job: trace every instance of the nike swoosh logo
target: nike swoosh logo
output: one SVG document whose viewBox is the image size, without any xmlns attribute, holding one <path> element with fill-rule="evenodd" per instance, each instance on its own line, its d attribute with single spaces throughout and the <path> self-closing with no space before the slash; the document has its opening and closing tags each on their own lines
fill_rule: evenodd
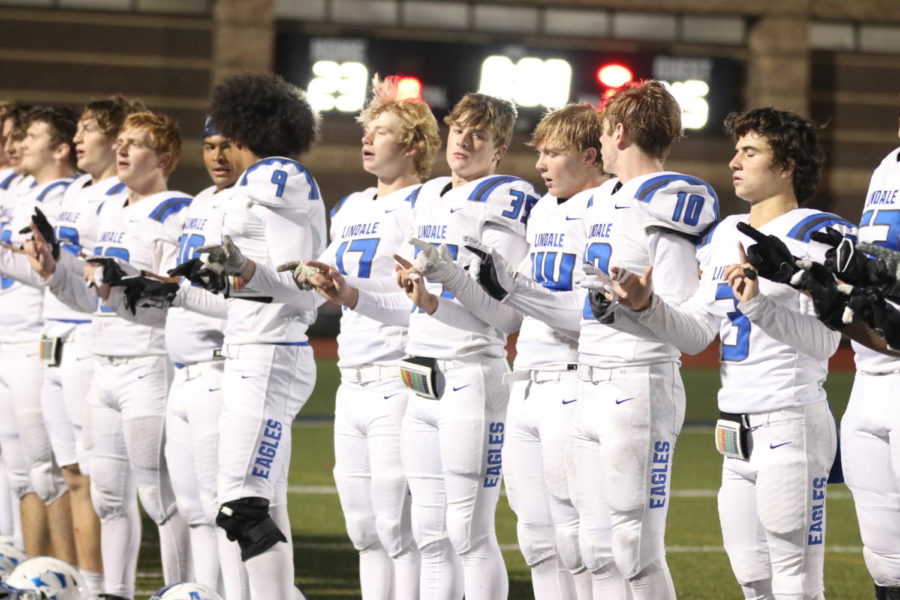
<svg viewBox="0 0 900 600">
<path fill-rule="evenodd" d="M 89 356 L 77 357 L 74 359 L 77 361 L 82 361 L 88 359 L 92 357 L 92 355 L 87 355 Z"/>
<path fill-rule="evenodd" d="M 393 212 L 398 209 L 389 209 L 391 210 L 386 210 L 385 209 L 384 214 L 388 214 Z"/>
<path fill-rule="evenodd" d="M 462 210 L 462 208 L 456 208 L 454 209 L 450 209 L 450 212 L 451 214 L 456 212 Z"/>
<path fill-rule="evenodd" d="M 771 444 L 770 442 L 770 449 L 775 449 L 785 445 L 793 443 L 790 441 L 789 441 L 777 444 Z"/>
<path fill-rule="evenodd" d="M 138 375 L 137 377 L 138 379 L 142 379 L 150 375 L 150 373 L 144 373 L 146 374 Z"/>
<path fill-rule="evenodd" d="M 34 353 L 32 354 L 28 354 L 27 353 L 26 358 L 33 358 L 38 356 L 38 353 Z"/>
<path fill-rule="evenodd" d="M 216 388 L 208 388 L 208 392 L 213 392 L 218 391 L 222 388 L 218 387 Z"/>
<path fill-rule="evenodd" d="M 241 378 L 244 379 L 252 378 L 254 376 L 251 376 L 241 375 Z"/>
<path fill-rule="evenodd" d="M 399 394 L 399 392 L 391 394 L 387 395 L 385 395 L 382 397 L 386 400 L 391 398 Z"/>
<path fill-rule="evenodd" d="M 577 397 L 576 399 L 564 400 L 562 400 L 562 404 L 565 405 L 573 403 L 577 401 Z"/>
<path fill-rule="evenodd" d="M 617 209 L 625 209 L 630 208 L 630 205 L 621 206 L 617 205 L 615 205 L 614 208 Z"/>
<path fill-rule="evenodd" d="M 618 399 L 614 402 L 618 405 L 631 400 L 634 398 L 632 397 L 628 397 L 630 398 L 620 399 Z"/>
<path fill-rule="evenodd" d="M 575 220 L 580 220 L 583 218 L 579 217 L 572 217 L 566 216 L 566 220 L 568 221 Z"/>
<path fill-rule="evenodd" d="M 453 387 L 453 391 L 455 392 L 470 386 L 472 384 L 468 384 L 461 386 L 457 387 Z"/>
</svg>

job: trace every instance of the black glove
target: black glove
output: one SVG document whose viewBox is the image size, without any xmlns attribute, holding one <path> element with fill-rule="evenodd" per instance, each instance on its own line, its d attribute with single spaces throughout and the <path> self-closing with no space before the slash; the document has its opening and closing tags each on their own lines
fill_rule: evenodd
<svg viewBox="0 0 900 600">
<path fill-rule="evenodd" d="M 810 268 L 804 269 L 797 285 L 798 288 L 809 292 L 818 318 L 829 328 L 835 330 L 840 330 L 846 325 L 843 321 L 843 314 L 850 300 L 850 295 L 841 291 L 838 287 L 838 282 L 827 268 L 817 263 L 812 263 Z"/>
<path fill-rule="evenodd" d="M 137 307 L 155 307 L 166 308 L 171 306 L 179 289 L 179 284 L 162 282 L 157 279 L 140 276 L 141 277 L 132 277 L 122 278 L 115 283 L 109 284 L 113 287 L 123 287 L 124 301 L 126 308 L 136 315 Z"/>
<path fill-rule="evenodd" d="M 882 262 L 870 259 L 861 252 L 857 251 L 853 240 L 843 235 L 834 228 L 827 227 L 825 231 L 816 231 L 811 234 L 811 239 L 831 247 L 826 251 L 824 265 L 830 269 L 840 280 L 855 286 L 879 285 L 890 280 L 885 266 Z"/>
<path fill-rule="evenodd" d="M 87 258 L 86 262 L 99 265 L 103 268 L 103 274 L 102 283 L 113 286 L 118 284 L 118 282 L 127 277 L 127 273 L 122 268 L 119 264 L 116 259 L 108 257 L 99 256 Z"/>
<path fill-rule="evenodd" d="M 495 265 L 491 254 L 478 247 L 470 245 L 464 245 L 468 250 L 480 258 L 480 266 L 477 275 L 477 280 L 488 295 L 501 302 L 509 293 L 502 285 Z"/>
<path fill-rule="evenodd" d="M 900 311 L 892 305 L 887 305 L 885 313 L 885 326 L 884 337 L 890 347 L 895 350 L 900 350 Z"/>
<path fill-rule="evenodd" d="M 589 305 L 594 318 L 601 323 L 606 324 L 610 324 L 614 322 L 615 318 L 615 314 L 609 310 L 612 303 L 601 290 L 591 289 L 588 292 Z"/>
<path fill-rule="evenodd" d="M 35 207 L 35 212 L 31 219 L 41 236 L 47 243 L 50 246 L 53 259 L 58 261 L 59 255 L 60 245 L 56 237 L 55 231 L 53 227 L 49 222 L 45 215 L 40 208 Z M 31 232 L 31 227 L 26 227 L 20 230 L 19 234 L 27 234 Z"/>
<path fill-rule="evenodd" d="M 887 330 L 887 318 L 888 306 L 884 296 L 878 287 L 873 286 L 854 287 L 847 305 L 855 321 L 863 322 L 880 335 L 884 337 Z"/>
<path fill-rule="evenodd" d="M 738 222 L 737 229 L 757 242 L 746 249 L 747 260 L 756 270 L 759 276 L 780 283 L 789 284 L 793 275 L 800 270 L 796 263 L 796 259 L 781 239 L 775 236 L 764 234 L 746 223 Z"/>
<path fill-rule="evenodd" d="M 223 274 L 212 271 L 205 267 L 203 260 L 195 257 L 168 271 L 168 274 L 173 277 L 183 276 L 193 283 L 213 293 L 220 293 L 227 289 L 227 284 L 226 278 Z"/>
</svg>

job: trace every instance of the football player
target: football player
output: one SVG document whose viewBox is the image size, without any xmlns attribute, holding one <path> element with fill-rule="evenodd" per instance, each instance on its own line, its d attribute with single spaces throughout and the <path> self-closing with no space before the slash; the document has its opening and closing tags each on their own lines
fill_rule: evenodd
<svg viewBox="0 0 900 600">
<path fill-rule="evenodd" d="M 219 591 L 220 565 L 215 518 L 218 507 L 216 496 L 221 391 L 224 362 L 218 354 L 223 342 L 224 315 L 217 318 L 173 306 L 168 312 L 166 320 L 166 343 L 175 368 L 167 405 L 165 452 L 179 511 L 190 526 L 191 552 L 194 581 Z M 198 248 L 222 241 L 222 226 L 227 193 L 237 180 L 239 174 L 230 161 L 230 142 L 215 129 L 208 118 L 203 126 L 203 160 L 213 184 L 199 193 L 185 211 L 176 260 L 166 268 L 184 264 L 196 257 Z M 241 575 L 242 565 L 238 559 L 230 566 L 228 598 L 239 598 L 244 581 L 239 585 L 231 579 Z"/>
<path fill-rule="evenodd" d="M 847 409 L 841 421 L 841 454 L 845 480 L 853 496 L 864 546 L 863 555 L 876 587 L 876 597 L 880 600 L 900 600 L 900 505 L 896 500 L 900 491 L 900 475 L 896 463 L 900 442 L 897 436 L 900 428 L 894 408 L 890 402 L 900 382 L 900 360 L 875 352 L 854 341 L 857 370 Z M 859 240 L 893 250 L 900 249 L 900 147 L 890 152 L 875 170 L 871 178 L 859 227 Z"/>
<path fill-rule="evenodd" d="M 398 274 L 398 283 L 419 307 L 409 315 L 408 303 L 396 301 L 399 294 L 379 294 L 350 286 L 338 271 L 318 262 L 315 266 L 328 272 L 317 287 L 327 298 L 383 322 L 409 322 L 409 340 L 400 372 L 411 391 L 401 431 L 402 461 L 411 490 L 414 535 L 422 555 L 421 598 L 448 599 L 504 599 L 508 592 L 508 579 L 494 529 L 494 514 L 499 492 L 508 390 L 502 379 L 508 368 L 504 358 L 505 335 L 519 328 L 519 318 L 489 324 L 473 315 L 436 282 L 423 283 L 411 269 L 412 250 L 399 260 L 404 267 Z M 475 256 L 465 249 L 463 237 L 468 235 L 496 247 L 516 264 L 528 251 L 523 228 L 538 197 L 532 185 L 516 177 L 494 174 L 511 140 L 516 111 L 510 102 L 481 94 L 467 94 L 444 120 L 449 126 L 446 155 L 452 178 L 435 178 L 423 184 L 415 204 L 412 234 L 425 244 L 446 245 L 449 254 L 466 263 Z"/>
<path fill-rule="evenodd" d="M 794 257 L 822 262 L 827 246 L 813 239 L 813 233 L 829 226 L 851 233 L 853 226 L 835 215 L 797 206 L 814 196 L 824 158 L 815 124 L 793 113 L 765 108 L 729 115 L 725 126 L 735 143 L 735 154 L 730 163 L 736 195 L 750 204 L 750 214 L 729 216 L 703 237 L 697 252 L 702 274 L 699 288 L 688 302 L 678 308 L 650 292 L 652 268 L 624 278 L 617 290 L 621 303 L 634 311 L 616 310 L 617 327 L 634 317 L 638 323 L 687 352 L 698 353 L 718 335 L 721 340 L 722 363 L 716 443 L 725 458 L 718 501 L 724 544 L 736 577 L 746 598 L 822 599 L 826 484 L 836 450 L 835 425 L 822 387 L 827 371 L 827 360 L 835 350 L 840 337 L 817 320 L 809 298 L 788 285 L 796 268 L 783 270 L 778 262 L 759 280 L 743 249 L 762 234 L 780 239 Z M 758 247 L 749 247 L 751 258 L 757 257 Z"/>
<path fill-rule="evenodd" d="M 224 348 L 225 360 L 219 436 L 228 443 L 219 445 L 217 494 L 220 507 L 215 521 L 230 541 L 238 543 L 248 572 L 251 597 L 288 598 L 293 588 L 294 573 L 290 523 L 287 510 L 287 481 L 293 419 L 311 394 L 317 372 L 305 330 L 315 320 L 315 311 L 296 308 L 258 295 L 253 299 L 228 299 Z M 317 137 L 318 119 L 301 92 L 274 75 L 246 74 L 229 77 L 213 91 L 209 114 L 217 129 L 229 140 L 231 165 L 241 176 L 224 200 L 223 246 L 202 246 L 211 274 L 242 275 L 247 264 L 273 266 L 292 259 L 319 256 L 326 246 L 325 209 L 315 179 L 295 158 L 309 150 Z M 246 279 L 237 276 L 231 294 L 253 276 L 248 271 Z"/>
<path fill-rule="evenodd" d="M 75 562 L 75 557 L 70 499 L 59 465 L 55 461 L 41 405 L 41 393 L 44 370 L 41 357 L 44 295 L 42 286 L 34 287 L 11 278 L 8 267 L 0 284 L 0 303 L 3 307 L 3 329 L 2 363 L 9 366 L 2 377 L 2 388 L 16 400 L 11 405 L 15 419 L 9 419 L 11 426 L 21 432 L 19 436 L 35 493 L 48 506 L 46 528 L 38 535 L 38 520 L 24 519 L 26 552 L 42 554 L 42 545 L 35 546 L 35 540 L 47 535 L 59 557 L 69 562 Z M 8 220 L 0 233 L 0 239 L 15 246 L 21 246 L 29 229 L 28 225 L 35 207 L 42 206 L 49 211 L 56 210 L 68 185 L 73 181 L 75 173 L 75 156 L 72 138 L 75 132 L 76 117 L 70 110 L 47 107 L 39 107 L 27 112 L 22 123 L 24 134 L 17 148 L 18 170 L 32 181 L 30 186 L 19 185 L 13 193 L 7 195 L 4 213 Z M 4 262 L 10 262 L 14 251 L 8 248 L 2 248 Z M 61 318 L 60 314 L 50 314 L 48 318 Z"/>
<path fill-rule="evenodd" d="M 142 111 L 127 116 L 116 141 L 117 176 L 127 187 L 127 195 L 110 198 L 100 209 L 94 256 L 110 258 L 89 264 L 64 251 L 56 263 L 43 252 L 37 265 L 48 278 L 49 289 L 68 303 L 88 309 L 97 306 L 96 295 L 102 299 L 92 319 L 92 347 L 95 358 L 94 373 L 88 397 L 91 428 L 88 452 L 91 470 L 91 498 L 102 523 L 101 543 L 107 596 L 115 600 L 133 597 L 140 536 L 140 521 L 134 491 L 138 492 L 146 512 L 158 524 L 164 577 L 168 582 L 181 580 L 187 559 L 188 529 L 177 511 L 163 455 L 163 443 L 166 393 L 171 376 L 165 345 L 163 322 L 153 325 L 137 324 L 116 316 L 116 307 L 121 307 L 123 296 L 121 288 L 111 287 L 126 269 L 158 273 L 175 261 L 181 229 L 180 211 L 190 204 L 190 196 L 167 190 L 167 180 L 180 157 L 180 137 L 175 123 L 166 116 Z M 84 279 L 94 286 L 96 294 L 84 285 Z"/>
<path fill-rule="evenodd" d="M 361 595 L 366 600 L 415 599 L 419 597 L 419 551 L 412 536 L 409 493 L 400 458 L 400 428 L 408 397 L 397 366 L 407 340 L 405 326 L 387 325 L 347 309 L 342 316 L 338 347 L 341 382 L 337 392 L 335 414 L 335 478 L 349 536 L 359 553 Z M 427 104 L 416 99 L 397 99 L 397 77 L 390 77 L 375 86 L 374 98 L 356 120 L 363 126 L 362 167 L 377 178 L 377 186 L 347 196 L 332 210 L 331 243 L 319 260 L 337 266 L 341 273 L 362 286 L 380 281 L 393 286 L 393 256 L 405 242 L 411 228 L 414 203 L 421 189 L 421 180 L 429 174 L 440 144 L 438 125 Z"/>
</svg>

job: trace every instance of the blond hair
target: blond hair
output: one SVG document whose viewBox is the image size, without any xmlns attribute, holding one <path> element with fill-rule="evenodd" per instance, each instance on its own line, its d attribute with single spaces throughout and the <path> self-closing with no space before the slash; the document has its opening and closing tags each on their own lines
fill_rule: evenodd
<svg viewBox="0 0 900 600">
<path fill-rule="evenodd" d="M 602 159 L 600 155 L 600 137 L 603 127 L 603 120 L 597 109 L 588 103 L 582 102 L 569 104 L 559 109 L 545 114 L 535 128 L 527 145 L 538 149 L 543 148 L 558 150 L 564 152 L 571 152 L 580 153 L 592 148 L 596 150 L 594 165 L 598 170 L 602 171 Z"/>
<path fill-rule="evenodd" d="M 655 158 L 662 160 L 666 158 L 673 144 L 682 138 L 681 109 L 677 101 L 660 81 L 648 80 L 625 85 L 609 98 L 603 108 L 604 125 L 608 132 L 621 122 L 631 139 L 642 151 Z"/>
<path fill-rule="evenodd" d="M 510 101 L 479 93 L 469 93 L 464 96 L 444 119 L 446 125 L 488 131 L 492 136 L 496 147 L 509 146 L 512 139 L 513 130 L 517 115 L 517 111 L 515 107 Z"/>
<path fill-rule="evenodd" d="M 180 158 L 181 148 L 181 139 L 177 124 L 165 114 L 146 111 L 129 114 L 125 119 L 119 131 L 125 131 L 129 129 L 144 129 L 148 131 L 152 147 L 158 154 L 169 153 L 172 158 L 164 171 L 166 176 L 170 175 L 177 165 Z"/>
</svg>

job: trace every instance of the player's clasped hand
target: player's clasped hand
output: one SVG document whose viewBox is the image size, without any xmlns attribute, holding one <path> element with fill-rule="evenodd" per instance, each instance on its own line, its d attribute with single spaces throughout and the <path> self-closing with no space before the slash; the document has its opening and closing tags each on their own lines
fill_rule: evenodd
<svg viewBox="0 0 900 600">
<path fill-rule="evenodd" d="M 197 249 L 197 253 L 202 255 L 205 268 L 215 273 L 228 276 L 233 276 L 242 275 L 247 264 L 247 260 L 229 236 L 225 234 L 222 244 L 210 245 L 204 246 Z"/>
<path fill-rule="evenodd" d="M 753 239 L 756 243 L 747 248 L 743 263 L 748 263 L 759 276 L 776 282 L 789 284 L 794 275 L 799 269 L 796 264 L 796 259 L 782 240 L 775 236 L 764 234 L 747 223 L 739 222 L 736 228 L 742 233 Z M 747 278 L 754 276 L 746 273 Z"/>
<path fill-rule="evenodd" d="M 358 291 L 349 284 L 341 273 L 334 267 L 318 261 L 304 261 L 306 266 L 317 271 L 308 277 L 307 281 L 322 297 L 331 302 L 351 308 L 355 308 L 358 298 Z"/>
<path fill-rule="evenodd" d="M 503 301 L 509 294 L 516 290 L 516 269 L 508 263 L 502 255 L 492 248 L 471 237 L 463 236 L 464 246 L 475 256 L 469 266 L 470 273 L 490 296 L 499 301 Z"/>
<path fill-rule="evenodd" d="M 172 269 L 168 270 L 168 274 L 173 277 L 184 277 L 193 283 L 213 293 L 221 293 L 227 290 L 228 285 L 225 275 L 207 269 L 202 259 L 195 257 Z"/>
<path fill-rule="evenodd" d="M 651 305 L 653 293 L 652 271 L 653 267 L 649 265 L 640 277 L 619 267 L 611 267 L 610 276 L 615 285 L 614 292 L 619 299 L 620 304 L 634 311 L 644 311 Z"/>
<path fill-rule="evenodd" d="M 447 245 L 443 244 L 438 248 L 432 244 L 414 237 L 409 237 L 407 241 L 411 245 L 420 250 L 412 263 L 412 267 L 419 273 L 432 280 L 442 282 L 452 270 L 455 263 Z"/>
<path fill-rule="evenodd" d="M 748 259 L 748 254 L 745 250 L 742 243 L 738 241 L 738 251 L 740 264 L 734 264 L 725 268 L 724 277 L 730 287 L 731 287 L 735 297 L 741 303 L 747 302 L 759 295 L 759 283 L 756 268 Z M 759 244 L 755 244 L 752 248 Z"/>
<path fill-rule="evenodd" d="M 310 281 L 314 276 L 322 272 L 321 270 L 308 264 L 312 261 L 291 261 L 281 264 L 276 267 L 276 271 L 281 272 L 290 271 L 296 285 L 302 291 L 307 291 L 316 288 Z"/>
<path fill-rule="evenodd" d="M 26 234 L 30 232 L 34 235 L 35 230 L 39 233 L 48 246 L 54 260 L 59 260 L 59 250 L 60 246 L 53 227 L 50 223 L 46 216 L 40 208 L 34 207 L 35 212 L 28 227 L 24 228 L 19 233 Z"/>
<path fill-rule="evenodd" d="M 411 262 L 395 253 L 393 256 L 397 264 L 394 265 L 398 286 L 402 289 L 415 305 L 423 310 L 428 314 L 432 314 L 437 310 L 439 301 L 435 295 L 428 292 L 425 280 L 421 272 L 417 270 Z"/>
<path fill-rule="evenodd" d="M 177 283 L 163 282 L 158 279 L 142 276 L 121 278 L 114 283 L 108 284 L 112 287 L 123 287 L 125 307 L 135 316 L 139 307 L 151 307 L 168 308 L 174 300 L 180 287 Z"/>
</svg>

